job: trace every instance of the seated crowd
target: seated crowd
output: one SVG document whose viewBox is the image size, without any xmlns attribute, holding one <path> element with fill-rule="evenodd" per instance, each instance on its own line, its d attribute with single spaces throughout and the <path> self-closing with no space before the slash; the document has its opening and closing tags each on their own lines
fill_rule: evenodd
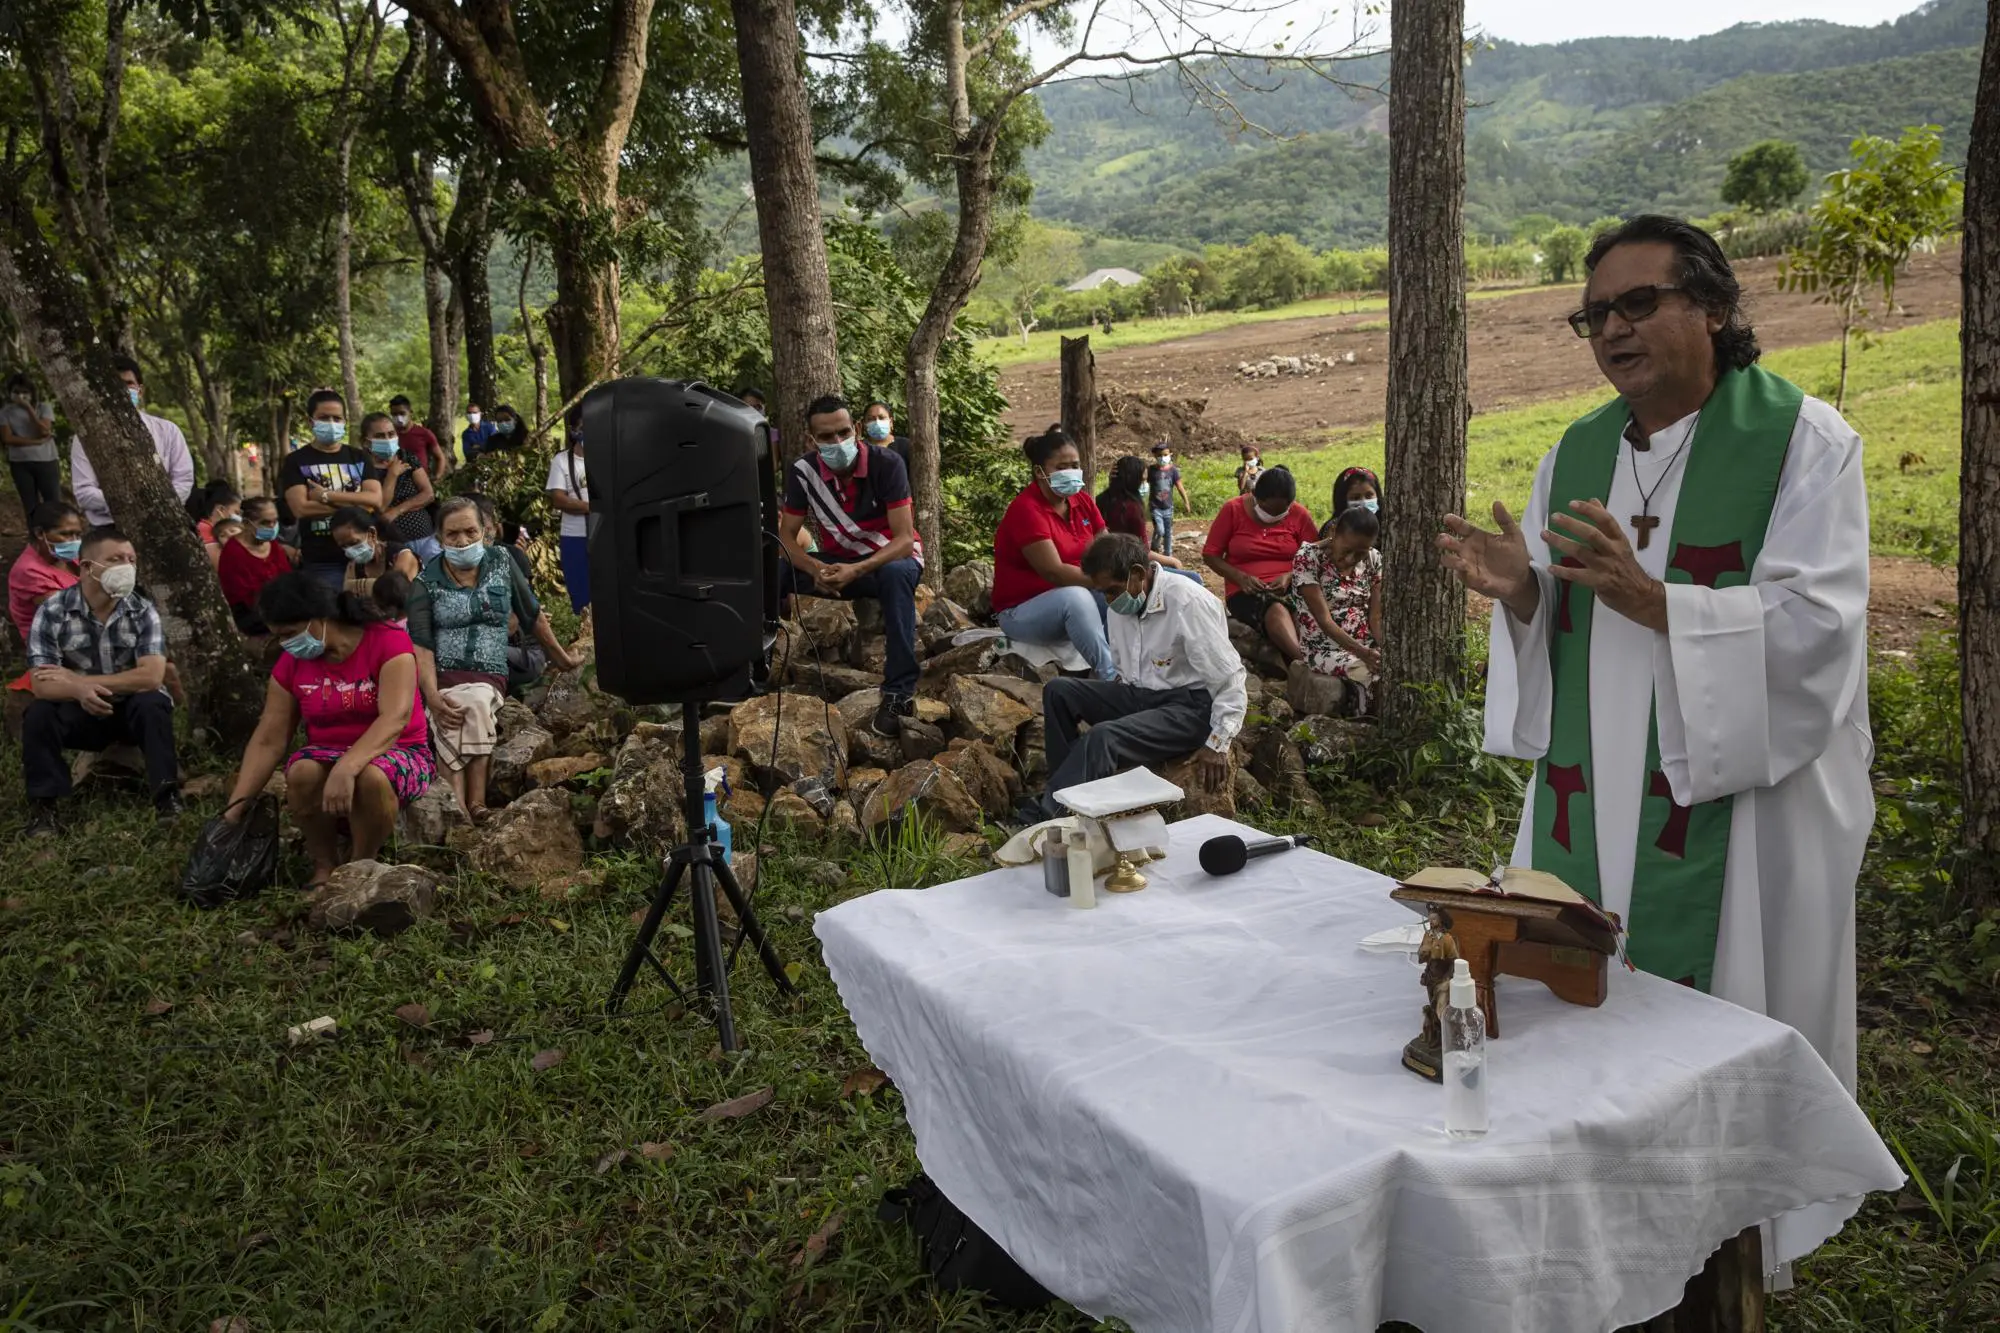
<svg viewBox="0 0 2000 1333">
<path fill-rule="evenodd" d="M 425 792 L 441 769 L 472 817 L 484 815 L 486 773 L 502 700 L 546 671 L 580 665 L 559 641 L 530 583 L 528 559 L 486 497 L 466 494 L 439 501 L 431 480 L 432 463 L 449 466 L 435 436 L 411 422 L 407 398 L 362 419 L 363 451 L 347 443 L 346 404 L 339 393 L 321 389 L 307 400 L 312 437 L 278 464 L 278 496 L 243 496 L 225 480 L 188 491 L 186 508 L 240 632 L 269 646 L 274 662 L 261 719 L 236 777 L 228 817 L 238 819 L 282 762 L 291 811 L 305 833 L 315 884 L 331 874 L 342 824 L 354 858 L 372 857 L 392 832 L 398 810 Z M 173 715 L 179 692 L 154 601 L 138 582 L 139 551 L 116 526 L 89 523 L 80 506 L 58 497 L 41 500 L 30 515 L 28 540 L 8 571 L 8 616 L 27 652 L 29 670 L 8 685 L 18 699 L 32 837 L 52 834 L 72 780 L 64 751 L 136 747 L 162 819 L 181 810 Z M 588 510 L 578 418 L 572 417 L 548 496 L 563 523 L 563 566 L 573 609 L 589 603 L 581 537 Z M 306 744 L 292 748 L 301 724 Z"/>
</svg>

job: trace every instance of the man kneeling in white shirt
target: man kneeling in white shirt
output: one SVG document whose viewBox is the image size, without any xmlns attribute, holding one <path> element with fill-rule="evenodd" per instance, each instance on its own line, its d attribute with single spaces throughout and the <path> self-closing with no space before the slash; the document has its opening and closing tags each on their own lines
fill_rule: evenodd
<svg viewBox="0 0 2000 1333">
<path fill-rule="evenodd" d="M 1247 701 L 1244 666 L 1229 637 L 1222 603 L 1200 584 L 1177 575 L 1162 577 L 1144 542 L 1130 534 L 1111 532 L 1097 537 L 1082 556 L 1081 571 L 1109 602 L 1108 638 L 1118 678 L 1114 681 L 1062 677 L 1049 683 L 1043 692 L 1050 793 L 1141 765 L 1161 763 L 1199 750 L 1198 779 L 1212 791 L 1228 780 L 1230 745 L 1243 724 Z M 1047 795 L 1024 803 L 1020 815 L 1031 822 L 1068 813 Z"/>
</svg>

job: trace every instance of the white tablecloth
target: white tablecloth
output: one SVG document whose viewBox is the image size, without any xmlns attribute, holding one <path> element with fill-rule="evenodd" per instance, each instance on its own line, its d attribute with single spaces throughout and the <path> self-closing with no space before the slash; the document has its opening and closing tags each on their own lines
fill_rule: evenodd
<svg viewBox="0 0 2000 1333">
<path fill-rule="evenodd" d="M 944 1192 L 1049 1289 L 1095 1315 L 1123 1317 L 1140 1330 L 1370 1330 L 1392 1318 L 1438 1333 L 1548 1333 L 1615 1328 L 1670 1308 L 1716 1246 L 1750 1225 L 1779 1217 L 1777 1260 L 1796 1258 L 1837 1230 L 1869 1191 L 1899 1187 L 1903 1177 L 1866 1119 L 1806 1041 L 1790 1028 L 1671 983 L 1614 969 L 1608 1002 L 1598 1010 L 1566 1005 L 1532 981 L 1502 980 L 1502 1037 L 1489 1051 L 1492 1133 L 1471 1143 L 1442 1136 L 1443 1091 L 1399 1066 L 1400 1047 L 1417 1031 L 1423 992 L 1408 956 L 1363 953 L 1357 940 L 1410 919 L 1383 877 L 1309 850 L 1261 859 L 1233 878 L 1209 879 L 1194 862 L 1202 838 L 1245 827 L 1207 816 L 1175 825 L 1169 858 L 1145 867 L 1151 887 L 1080 911 L 1044 891 L 1040 866 L 1004 870 L 920 892 L 883 890 L 819 915 L 825 960 L 870 1054 L 901 1088 L 922 1163 Z"/>
</svg>

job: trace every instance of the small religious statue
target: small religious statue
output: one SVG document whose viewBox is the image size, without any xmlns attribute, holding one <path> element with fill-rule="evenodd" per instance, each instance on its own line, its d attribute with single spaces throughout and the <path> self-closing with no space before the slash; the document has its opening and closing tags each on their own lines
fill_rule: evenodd
<svg viewBox="0 0 2000 1333">
<path fill-rule="evenodd" d="M 1421 978 L 1426 997 L 1420 1034 L 1405 1045 L 1401 1061 L 1408 1068 L 1433 1082 L 1441 1082 L 1442 1056 L 1441 1010 L 1446 1000 L 1454 963 L 1461 955 L 1455 938 L 1451 933 L 1452 919 L 1447 909 L 1433 904 L 1427 913 L 1426 926 L 1416 955 L 1422 966 Z"/>
</svg>

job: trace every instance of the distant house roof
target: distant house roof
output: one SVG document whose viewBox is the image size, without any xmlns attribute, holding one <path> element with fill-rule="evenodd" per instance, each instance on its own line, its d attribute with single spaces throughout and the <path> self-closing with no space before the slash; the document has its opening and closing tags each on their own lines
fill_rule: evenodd
<svg viewBox="0 0 2000 1333">
<path fill-rule="evenodd" d="M 1143 275 L 1127 268 L 1112 267 L 1096 269 L 1066 287 L 1067 291 L 1077 292 L 1093 290 L 1105 285 L 1131 286 L 1141 284 L 1144 280 Z"/>
</svg>

